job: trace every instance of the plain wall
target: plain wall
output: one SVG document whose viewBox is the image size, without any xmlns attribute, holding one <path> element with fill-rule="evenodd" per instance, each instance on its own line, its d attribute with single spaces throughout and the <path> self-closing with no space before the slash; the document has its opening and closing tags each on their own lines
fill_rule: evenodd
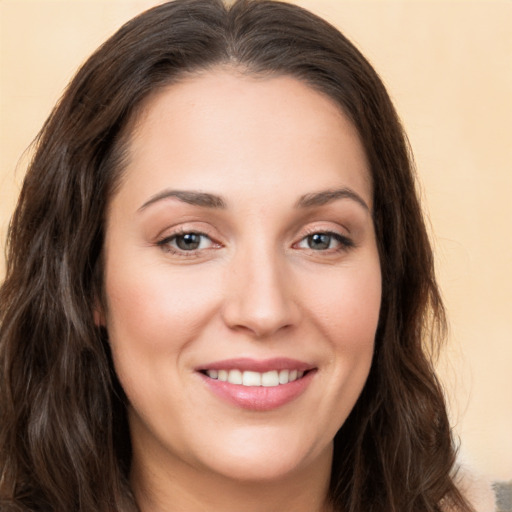
<svg viewBox="0 0 512 512">
<path fill-rule="evenodd" d="M 462 441 L 460 457 L 476 471 L 495 479 L 512 480 L 512 129 L 512 1 L 430 1 L 304 0 L 296 2 L 327 18 L 353 40 L 381 74 L 403 120 L 415 154 L 425 209 L 431 219 L 440 282 L 449 314 L 451 328 L 448 346 L 438 366 L 447 391 L 454 428 Z M 79 64 L 122 23 L 156 1 L 88 0 L 0 0 L 0 234 L 2 250 L 8 221 L 14 207 L 27 160 L 24 153 Z M 0 277 L 3 273 L 3 259 L 0 263 Z"/>
</svg>

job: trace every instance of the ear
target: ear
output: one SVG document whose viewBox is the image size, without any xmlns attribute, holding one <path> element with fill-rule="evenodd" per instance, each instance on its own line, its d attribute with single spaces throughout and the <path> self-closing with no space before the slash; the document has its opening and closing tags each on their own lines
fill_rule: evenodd
<svg viewBox="0 0 512 512">
<path fill-rule="evenodd" d="M 106 321 L 103 309 L 98 303 L 94 308 L 93 315 L 94 323 L 96 327 L 106 327 Z"/>
</svg>

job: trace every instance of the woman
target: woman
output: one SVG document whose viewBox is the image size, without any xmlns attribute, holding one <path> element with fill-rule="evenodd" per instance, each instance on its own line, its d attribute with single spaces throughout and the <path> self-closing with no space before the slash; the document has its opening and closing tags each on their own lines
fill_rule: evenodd
<svg viewBox="0 0 512 512">
<path fill-rule="evenodd" d="M 380 79 L 359 52 L 336 29 L 300 8 L 274 1 L 237 1 L 230 8 L 212 0 L 178 0 L 147 11 L 124 26 L 84 64 L 42 130 L 10 229 L 6 279 L 1 289 L 1 510 L 75 510 L 79 511 L 172 510 L 415 511 L 470 510 L 453 483 L 454 452 L 443 397 L 427 353 L 437 349 L 445 320 L 433 270 L 432 255 L 415 191 L 412 167 L 402 128 Z"/>
</svg>

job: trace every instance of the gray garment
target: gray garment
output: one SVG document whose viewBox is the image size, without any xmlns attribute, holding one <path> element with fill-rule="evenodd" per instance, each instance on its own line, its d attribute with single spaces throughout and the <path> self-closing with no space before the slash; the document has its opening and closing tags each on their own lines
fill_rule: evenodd
<svg viewBox="0 0 512 512">
<path fill-rule="evenodd" d="M 496 506 L 497 504 L 496 512 L 512 512 L 512 481 L 507 482 L 496 482 L 492 485 L 496 495 Z"/>
</svg>

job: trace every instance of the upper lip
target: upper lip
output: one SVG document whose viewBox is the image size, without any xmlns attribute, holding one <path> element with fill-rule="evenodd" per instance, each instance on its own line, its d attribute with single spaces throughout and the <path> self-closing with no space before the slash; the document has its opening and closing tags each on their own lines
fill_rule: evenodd
<svg viewBox="0 0 512 512">
<path fill-rule="evenodd" d="M 309 363 L 285 357 L 279 357 L 277 358 L 265 359 L 261 360 L 249 358 L 236 358 L 217 361 L 202 365 L 196 368 L 197 371 L 216 370 L 237 369 L 241 371 L 253 371 L 262 373 L 274 370 L 282 370 L 286 369 L 291 370 L 307 371 L 315 368 L 315 366 Z"/>
</svg>

